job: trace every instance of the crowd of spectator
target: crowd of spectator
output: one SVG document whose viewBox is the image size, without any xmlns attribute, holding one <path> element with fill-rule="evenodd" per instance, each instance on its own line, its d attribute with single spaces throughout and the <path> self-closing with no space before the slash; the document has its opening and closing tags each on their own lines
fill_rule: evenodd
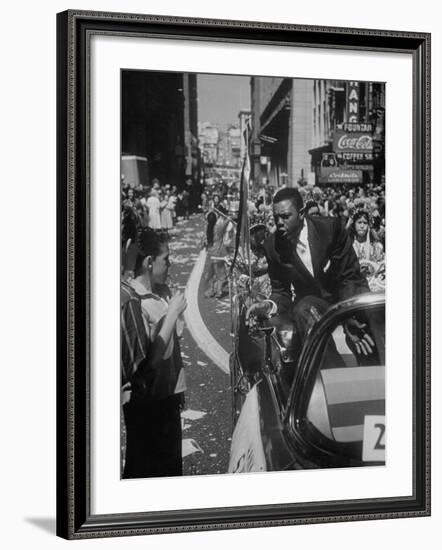
<svg viewBox="0 0 442 550">
<path fill-rule="evenodd" d="M 213 249 L 213 233 L 215 229 L 218 242 L 222 216 L 224 221 L 235 218 L 232 212 L 237 212 L 240 200 L 238 181 L 228 186 L 225 182 L 203 186 L 198 194 L 193 193 L 195 188 L 187 184 L 180 190 L 169 184 L 161 184 L 158 179 L 154 179 L 149 187 L 134 188 L 122 185 L 121 215 L 122 219 L 122 254 L 123 278 L 130 278 L 133 271 L 133 265 L 137 247 L 137 235 L 146 227 L 169 235 L 179 220 L 188 219 L 191 213 L 200 212 L 206 217 L 206 243 Z M 354 249 L 363 270 L 367 270 L 372 278 L 380 266 L 385 264 L 385 183 L 361 185 L 336 184 L 332 187 L 322 187 L 305 185 L 298 188 L 304 203 L 304 214 L 308 216 L 322 216 L 340 218 L 352 239 Z M 275 228 L 273 217 L 272 190 L 264 186 L 251 192 L 248 204 L 248 216 L 251 227 L 261 224 L 265 226 L 267 232 L 273 232 Z M 220 295 L 221 291 L 213 290 L 214 294 Z M 209 284 L 208 294 L 213 293 Z"/>
<path fill-rule="evenodd" d="M 181 190 L 167 183 L 162 185 L 156 177 L 149 186 L 140 186 L 135 188 L 123 183 L 121 190 L 121 247 L 122 255 L 121 259 L 123 279 L 127 279 L 133 276 L 134 264 L 137 253 L 137 240 L 142 231 L 148 228 L 160 233 L 169 235 L 179 220 L 189 219 L 190 213 L 195 211 L 197 201 L 192 186 L 188 181 Z"/>
<path fill-rule="evenodd" d="M 385 184 L 368 184 L 357 187 L 346 184 L 337 184 L 332 187 L 321 187 L 306 185 L 298 188 L 304 204 L 303 213 L 307 216 L 322 216 L 339 218 L 351 237 L 354 249 L 362 270 L 369 281 L 370 287 L 374 290 L 381 290 L 385 275 Z M 239 190 L 235 188 L 218 187 L 206 187 L 201 196 L 201 207 L 206 216 L 207 224 L 207 240 L 210 244 L 217 217 L 231 214 L 239 205 Z M 267 233 L 275 232 L 273 213 L 272 194 L 268 188 L 261 188 L 250 194 L 248 205 L 248 218 L 251 227 L 264 226 Z"/>
<path fill-rule="evenodd" d="M 348 230 L 352 230 L 355 215 L 361 211 L 366 212 L 369 221 L 371 237 L 385 246 L 385 184 L 376 185 L 370 183 L 357 187 L 346 184 L 337 184 L 332 187 L 302 186 L 298 188 L 304 203 L 304 214 L 309 215 L 317 215 L 340 218 Z M 265 223 L 270 231 L 274 231 L 272 204 L 272 194 L 269 189 L 261 188 L 252 193 L 248 205 L 248 213 L 251 225 L 258 223 Z M 225 213 L 229 210 L 231 203 L 239 203 L 239 190 L 219 186 L 214 188 L 206 187 L 201 196 L 201 206 L 204 213 L 208 212 L 213 205 Z"/>
<path fill-rule="evenodd" d="M 179 189 L 154 179 L 150 187 L 134 188 L 122 185 L 121 224 L 122 281 L 121 285 L 122 331 L 122 399 L 127 437 L 123 474 L 126 478 L 172 476 L 182 475 L 181 432 L 180 413 L 186 387 L 179 343 L 182 327 L 182 315 L 187 306 L 184 294 L 179 291 L 172 292 L 168 285 L 168 272 L 170 265 L 168 240 L 175 225 L 195 212 L 202 214 L 206 222 L 205 244 L 208 258 L 203 280 L 205 298 L 222 299 L 229 291 L 229 265 L 234 264 L 240 198 L 238 187 L 214 188 L 208 185 L 197 198 L 190 187 Z M 358 262 L 348 251 L 364 285 L 372 290 L 383 290 L 385 277 L 385 186 L 369 184 L 358 188 L 343 185 L 325 188 L 302 186 L 298 188 L 299 212 L 302 216 L 339 218 L 346 230 L 340 229 L 340 236 L 349 233 Z M 274 290 L 270 275 L 270 258 L 264 251 L 263 243 L 275 230 L 274 213 L 279 203 L 277 195 L 273 206 L 271 192 L 264 188 L 252 193 L 247 205 L 250 228 L 252 288 L 266 297 Z M 340 224 L 328 220 L 327 224 L 334 227 Z"/>
</svg>

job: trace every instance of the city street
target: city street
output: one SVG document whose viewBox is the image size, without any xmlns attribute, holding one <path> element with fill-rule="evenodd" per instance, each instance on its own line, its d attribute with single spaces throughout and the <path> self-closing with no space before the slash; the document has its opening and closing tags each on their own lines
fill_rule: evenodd
<svg viewBox="0 0 442 550">
<path fill-rule="evenodd" d="M 296 294 L 295 308 L 306 298 L 318 322 L 320 314 L 314 305 L 319 298 L 319 311 L 325 311 L 328 306 L 368 291 L 385 291 L 385 83 L 377 82 L 182 73 L 124 71 L 122 82 L 122 138 L 121 161 L 123 275 L 149 288 L 167 281 L 172 291 L 180 289 L 188 303 L 184 312 L 181 295 L 173 302 L 181 302 L 176 326 L 186 376 L 185 403 L 181 414 L 184 475 L 218 474 L 227 473 L 232 441 L 232 398 L 229 357 L 232 347 L 229 294 L 220 298 L 205 298 L 209 260 L 204 241 L 207 231 L 213 244 L 209 253 L 220 260 L 228 254 L 232 241 L 232 228 L 224 224 L 225 216 L 236 221 L 242 246 L 250 247 L 254 254 L 256 280 L 262 294 L 270 294 L 270 279 L 283 288 L 287 298 Z M 241 416 L 247 429 L 236 431 L 234 444 L 249 461 L 247 468 L 264 463 L 264 450 L 257 451 L 263 434 L 269 436 L 261 422 L 264 399 L 253 409 L 253 395 Z M 357 354 L 370 355 L 372 346 L 363 321 L 348 336 L 339 325 L 331 336 L 341 356 L 353 354 L 346 341 L 352 337 Z M 169 234 L 170 267 L 149 248 L 157 240 L 152 233 L 143 245 L 134 241 L 146 229 Z M 249 356 L 248 332 L 236 334 L 244 350 L 240 365 L 244 372 L 256 372 L 266 378 L 261 359 Z M 223 282 L 222 264 L 213 266 L 216 295 L 221 295 Z M 305 344 L 304 330 L 297 330 L 296 344 Z M 149 325 L 155 325 L 147 304 L 145 316 Z M 153 260 L 141 269 L 138 261 L 143 257 Z M 166 113 L 168 124 L 162 124 L 157 113 Z M 271 442 L 265 450 L 272 455 L 276 448 Z M 177 385 L 170 374 L 171 389 Z M 248 236 L 249 226 L 258 228 Z M 280 374 L 276 362 L 273 373 Z M 256 451 L 262 454 L 255 463 Z"/>
<path fill-rule="evenodd" d="M 212 342 L 208 338 L 199 348 L 194 337 L 188 327 L 185 323 L 180 345 L 186 376 L 185 406 L 182 414 L 183 436 L 183 475 L 215 474 L 226 473 L 228 465 L 232 431 L 230 378 L 228 372 L 228 353 L 231 347 L 230 328 L 230 308 L 228 295 L 221 300 L 203 298 L 203 283 L 197 278 L 196 282 L 197 294 L 194 299 L 199 311 L 197 315 L 205 326 L 208 334 L 217 340 Z M 180 221 L 171 232 L 169 282 L 172 287 L 185 291 L 190 276 L 201 253 L 204 231 L 204 217 L 198 213 L 187 220 Z M 222 349 L 223 361 L 221 365 L 212 359 L 206 354 L 212 355 L 215 345 Z M 122 451 L 124 456 L 125 436 L 125 426 L 122 418 Z M 192 297 L 187 295 L 188 303 Z"/>
</svg>

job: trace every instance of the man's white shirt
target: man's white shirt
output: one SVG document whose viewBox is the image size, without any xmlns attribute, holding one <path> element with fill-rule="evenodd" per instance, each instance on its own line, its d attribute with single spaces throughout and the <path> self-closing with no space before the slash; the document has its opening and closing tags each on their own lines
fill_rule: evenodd
<svg viewBox="0 0 442 550">
<path fill-rule="evenodd" d="M 296 248 L 298 256 L 313 277 L 314 275 L 311 254 L 310 245 L 308 235 L 308 230 L 307 223 L 304 222 L 304 224 L 298 238 Z"/>
</svg>

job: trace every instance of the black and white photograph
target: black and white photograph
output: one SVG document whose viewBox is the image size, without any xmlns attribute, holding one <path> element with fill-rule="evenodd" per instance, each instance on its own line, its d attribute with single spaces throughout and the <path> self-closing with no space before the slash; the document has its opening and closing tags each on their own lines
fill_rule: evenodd
<svg viewBox="0 0 442 550">
<path fill-rule="evenodd" d="M 2 547 L 8 550 L 63 550 L 84 540 L 86 550 L 336 550 L 433 549 L 442 538 L 442 365 L 442 201 L 442 34 L 440 1 L 428 0 L 400 4 L 375 0 L 366 5 L 349 0 L 304 2 L 99 0 L 37 2 L 3 5 L 2 51 L 3 221 L 3 337 L 1 346 L 5 388 L 2 395 Z"/>
<path fill-rule="evenodd" d="M 121 255 L 120 287 L 121 341 L 120 459 L 122 479 L 231 474 L 331 468 L 382 467 L 387 463 L 388 435 L 385 382 L 386 241 L 387 237 L 385 157 L 386 86 L 384 82 L 314 79 L 273 76 L 192 73 L 121 69 L 120 215 Z"/>
</svg>

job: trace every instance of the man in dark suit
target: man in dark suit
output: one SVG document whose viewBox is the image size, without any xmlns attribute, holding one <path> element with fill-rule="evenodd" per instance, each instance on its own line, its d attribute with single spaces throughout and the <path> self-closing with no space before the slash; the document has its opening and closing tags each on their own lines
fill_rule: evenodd
<svg viewBox="0 0 442 550">
<path fill-rule="evenodd" d="M 273 200 L 273 209 L 276 231 L 263 243 L 268 263 L 272 289 L 271 299 L 277 304 L 279 314 L 287 314 L 292 318 L 301 346 L 312 322 L 317 319 L 333 304 L 361 293 L 369 292 L 368 284 L 360 269 L 349 235 L 338 218 L 314 217 L 304 217 L 303 202 L 297 188 L 283 188 L 276 193 Z M 372 353 L 374 344 L 370 335 L 363 330 L 363 325 L 353 318 L 347 322 L 344 328 L 347 337 L 356 353 L 365 356 Z"/>
</svg>

